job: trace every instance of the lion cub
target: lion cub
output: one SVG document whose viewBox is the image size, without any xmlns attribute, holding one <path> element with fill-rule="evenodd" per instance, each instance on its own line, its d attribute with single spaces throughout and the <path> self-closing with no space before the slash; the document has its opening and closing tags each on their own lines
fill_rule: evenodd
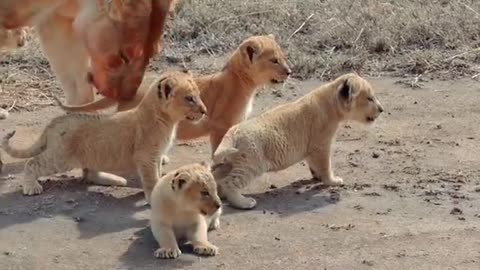
<svg viewBox="0 0 480 270">
<path fill-rule="evenodd" d="M 23 183 L 23 193 L 27 195 L 38 194 L 42 192 L 42 186 L 37 182 L 38 177 L 66 171 L 76 168 L 84 168 L 88 170 L 128 173 L 138 171 L 141 178 L 147 202 L 149 202 L 151 192 L 160 175 L 159 159 L 171 142 L 177 123 L 182 120 L 196 121 L 202 118 L 206 112 L 206 108 L 200 98 L 198 87 L 190 75 L 179 72 L 165 72 L 157 81 L 153 83 L 138 107 L 132 110 L 111 115 L 85 114 L 69 114 L 55 118 L 46 127 L 40 137 L 33 145 L 26 149 L 18 149 L 10 146 L 9 139 L 14 135 L 15 131 L 6 135 L 2 144 L 3 149 L 10 155 L 17 158 L 32 158 L 25 163 L 25 179 Z M 120 179 L 103 178 L 91 179 L 91 181 L 106 185 L 126 185 L 126 180 L 120 177 Z"/>
<path fill-rule="evenodd" d="M 372 123 L 383 110 L 369 82 L 354 73 L 341 76 L 293 102 L 284 104 L 266 112 L 259 116 L 234 126 L 228 131 L 215 153 L 213 158 L 215 163 L 231 163 L 232 169 L 228 176 L 218 180 L 220 195 L 225 195 L 230 204 L 235 207 L 245 209 L 253 208 L 256 204 L 256 200 L 244 196 L 240 193 L 240 189 L 245 187 L 255 178 L 266 172 L 283 170 L 305 158 L 314 177 L 322 180 L 327 185 L 338 185 L 343 183 L 342 179 L 334 175 L 331 166 L 331 146 L 334 140 L 334 136 L 341 122 L 347 120 L 353 120 L 365 123 Z"/>
<path fill-rule="evenodd" d="M 245 119 L 251 111 L 253 102 L 257 89 L 266 85 L 283 83 L 292 72 L 287 63 L 287 59 L 282 49 L 275 40 L 274 35 L 253 36 L 246 39 L 233 53 L 221 71 L 208 75 L 201 76 L 194 78 L 201 92 L 201 98 L 208 110 L 208 116 L 198 123 L 193 123 L 186 121 L 179 122 L 176 138 L 180 140 L 189 140 L 209 135 L 211 144 L 212 154 L 216 149 L 229 128 Z M 105 99 L 101 99 L 88 104 L 63 106 L 67 111 L 84 111 L 104 109 L 109 106 L 113 106 L 116 102 Z M 144 93 L 140 89 L 133 101 L 121 101 L 117 107 L 118 111 L 127 110 L 136 106 Z"/>
<path fill-rule="evenodd" d="M 193 251 L 200 255 L 215 256 L 219 249 L 207 240 L 207 231 L 210 229 L 218 229 L 220 225 L 219 219 L 222 211 L 221 205 L 221 201 L 217 193 L 217 188 L 214 175 L 213 176 L 207 163 L 197 163 L 182 166 L 173 171 L 169 172 L 158 181 L 153 190 L 151 200 L 151 229 L 154 236 L 160 247 L 154 253 L 155 257 L 162 258 L 177 258 L 181 253 L 176 238 L 186 238 L 193 246 Z"/>
</svg>

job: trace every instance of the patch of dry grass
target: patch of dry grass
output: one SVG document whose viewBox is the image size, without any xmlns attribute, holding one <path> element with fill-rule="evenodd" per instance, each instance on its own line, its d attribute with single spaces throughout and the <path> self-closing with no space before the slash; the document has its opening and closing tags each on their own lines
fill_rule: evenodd
<svg viewBox="0 0 480 270">
<path fill-rule="evenodd" d="M 398 75 L 405 73 L 427 73 L 449 71 L 454 75 L 465 73 L 469 74 L 476 68 L 473 64 L 480 56 L 480 52 L 475 50 L 480 44 L 480 1 L 472 0 L 404 0 L 400 1 L 386 0 L 253 0 L 246 1 L 228 0 L 183 0 L 167 37 L 167 53 L 186 55 L 204 53 L 220 55 L 235 48 L 243 39 L 253 34 L 274 33 L 287 50 L 295 69 L 295 75 L 303 79 L 313 77 L 328 78 L 350 70 L 373 74 L 389 72 Z"/>
<path fill-rule="evenodd" d="M 220 59 L 236 47 L 244 39 L 251 35 L 273 33 L 286 50 L 294 70 L 294 76 L 300 79 L 316 78 L 327 79 L 352 70 L 369 75 L 434 75 L 440 78 L 452 78 L 480 73 L 480 1 L 473 0 L 304 0 L 181 0 L 176 17 L 168 26 L 164 51 L 152 64 L 152 70 L 162 69 L 171 64 L 182 64 L 191 69 L 217 69 L 222 62 L 218 60 L 212 68 L 212 59 Z M 39 49 L 38 42 L 33 37 L 26 47 L 10 55 L 0 57 L 0 106 L 7 109 L 15 102 L 17 108 L 49 104 L 51 92 L 61 93 L 46 60 Z"/>
</svg>

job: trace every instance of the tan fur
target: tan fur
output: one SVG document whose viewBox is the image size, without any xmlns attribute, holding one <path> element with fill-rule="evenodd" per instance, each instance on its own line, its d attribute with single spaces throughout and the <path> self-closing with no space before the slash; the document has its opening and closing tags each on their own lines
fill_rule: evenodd
<svg viewBox="0 0 480 270">
<path fill-rule="evenodd" d="M 16 29 L 12 30 L 8 30 L 0 26 L 0 51 L 3 50 L 11 50 L 23 47 L 24 46 L 26 42 L 27 34 L 26 30 L 23 28 Z"/>
<path fill-rule="evenodd" d="M 247 39 L 235 50 L 223 69 L 216 73 L 195 78 L 201 92 L 201 97 L 208 110 L 208 117 L 199 123 L 190 123 L 183 120 L 179 125 L 177 131 L 177 140 L 187 140 L 210 135 L 212 154 L 229 128 L 247 118 L 251 108 L 257 89 L 262 86 L 285 81 L 291 73 L 287 60 L 281 48 L 275 40 L 273 34 L 264 36 L 254 36 Z M 63 108 L 69 111 L 84 111 L 104 109 L 109 106 L 113 106 L 117 102 L 107 99 L 102 99 L 95 102 L 78 106 L 67 106 Z M 118 112 L 130 109 L 137 105 L 143 94 L 141 89 L 132 101 L 118 103 Z"/>
<path fill-rule="evenodd" d="M 18 149 L 10 146 L 9 141 L 14 132 L 7 135 L 3 140 L 2 147 L 9 155 L 19 158 L 33 157 L 25 165 L 25 179 L 23 183 L 23 193 L 27 195 L 38 194 L 42 192 L 42 186 L 37 182 L 38 177 L 66 171 L 76 168 L 85 168 L 95 172 L 100 171 L 106 171 L 114 173 L 129 173 L 138 171 L 142 180 L 144 190 L 147 201 L 156 182 L 161 174 L 160 155 L 165 152 L 171 142 L 177 123 L 182 120 L 197 121 L 205 114 L 205 107 L 200 98 L 198 88 L 190 75 L 179 72 L 166 72 L 152 85 L 139 106 L 132 110 L 111 115 L 81 114 L 69 114 L 53 119 L 44 130 L 42 134 L 32 146 L 26 149 Z M 99 177 L 90 180 L 106 184 L 126 185 L 126 180 L 115 180 Z"/>
<path fill-rule="evenodd" d="M 355 74 L 346 74 L 293 102 L 284 104 L 266 112 L 259 116 L 234 126 L 228 131 L 215 153 L 213 158 L 215 163 L 231 163 L 233 169 L 227 177 L 217 180 L 221 194 L 225 195 L 230 204 L 235 207 L 246 209 L 253 208 L 256 204 L 256 200 L 241 195 L 240 190 L 246 186 L 255 178 L 266 172 L 271 172 L 285 169 L 305 158 L 314 177 L 321 179 L 326 185 L 336 185 L 344 183 L 342 179 L 334 175 L 331 166 L 331 146 L 334 141 L 335 134 L 341 122 L 347 120 L 354 120 L 362 123 L 373 122 L 383 110 L 373 91 L 372 86 L 366 80 Z"/>
<path fill-rule="evenodd" d="M 193 251 L 200 255 L 215 256 L 218 252 L 218 248 L 209 242 L 207 236 L 208 229 L 218 229 L 220 225 L 220 216 L 222 212 L 221 201 L 218 195 L 215 178 L 212 174 L 208 165 L 204 163 L 197 163 L 182 166 L 170 172 L 164 176 L 158 181 L 153 190 L 151 200 L 151 229 L 154 236 L 160 247 L 154 253 L 155 257 L 160 258 L 177 258 L 181 253 L 176 240 L 183 237 L 193 245 Z"/>
</svg>

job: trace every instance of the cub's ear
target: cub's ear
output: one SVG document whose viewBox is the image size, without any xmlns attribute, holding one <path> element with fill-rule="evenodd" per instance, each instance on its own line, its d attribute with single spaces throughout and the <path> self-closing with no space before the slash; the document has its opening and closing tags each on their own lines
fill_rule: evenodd
<svg viewBox="0 0 480 270">
<path fill-rule="evenodd" d="M 172 181 L 172 189 L 177 191 L 182 189 L 185 185 L 187 181 L 184 179 L 178 176 L 178 172 L 176 175 L 175 173 L 174 179 Z"/>
<path fill-rule="evenodd" d="M 260 53 L 260 48 L 257 42 L 251 40 L 244 43 L 242 47 L 242 51 L 245 57 L 248 58 L 251 63 L 253 63 L 253 62 Z"/>
<path fill-rule="evenodd" d="M 172 86 L 172 83 L 166 78 L 164 78 L 159 81 L 157 87 L 159 99 L 165 99 L 167 100 L 174 95 L 174 91 L 175 92 Z"/>
<path fill-rule="evenodd" d="M 338 91 L 340 99 L 345 101 L 350 103 L 353 97 L 353 91 L 348 79 L 347 79 L 338 87 Z"/>
</svg>

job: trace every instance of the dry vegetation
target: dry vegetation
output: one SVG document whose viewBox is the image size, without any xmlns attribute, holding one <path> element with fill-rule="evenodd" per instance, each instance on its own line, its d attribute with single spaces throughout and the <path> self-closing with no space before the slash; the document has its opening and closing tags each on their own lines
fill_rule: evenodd
<svg viewBox="0 0 480 270">
<path fill-rule="evenodd" d="M 182 63 L 190 69 L 201 68 L 191 60 L 203 55 L 220 57 L 238 45 L 240 41 L 252 34 L 274 33 L 287 50 L 297 78 L 302 79 L 312 78 L 327 79 L 344 72 L 352 70 L 371 75 L 432 75 L 438 78 L 455 78 L 461 76 L 474 76 L 480 72 L 478 61 L 480 57 L 480 0 L 404 0 L 400 1 L 388 0 L 253 0 L 246 1 L 230 0 L 181 0 L 176 18 L 171 23 L 167 34 L 165 51 L 151 67 L 155 69 L 165 67 L 166 63 Z M 42 55 L 34 38 L 28 46 L 11 55 L 5 56 L 0 60 L 0 81 L 4 89 L 0 94 L 0 106 L 9 107 L 17 99 L 17 108 L 28 107 L 30 101 L 37 103 L 49 102 L 41 97 L 50 95 L 53 87 L 59 92 L 47 62 Z M 208 68 L 209 61 L 204 62 L 202 68 Z M 32 89 L 32 91 L 18 91 L 18 89 Z"/>
</svg>

